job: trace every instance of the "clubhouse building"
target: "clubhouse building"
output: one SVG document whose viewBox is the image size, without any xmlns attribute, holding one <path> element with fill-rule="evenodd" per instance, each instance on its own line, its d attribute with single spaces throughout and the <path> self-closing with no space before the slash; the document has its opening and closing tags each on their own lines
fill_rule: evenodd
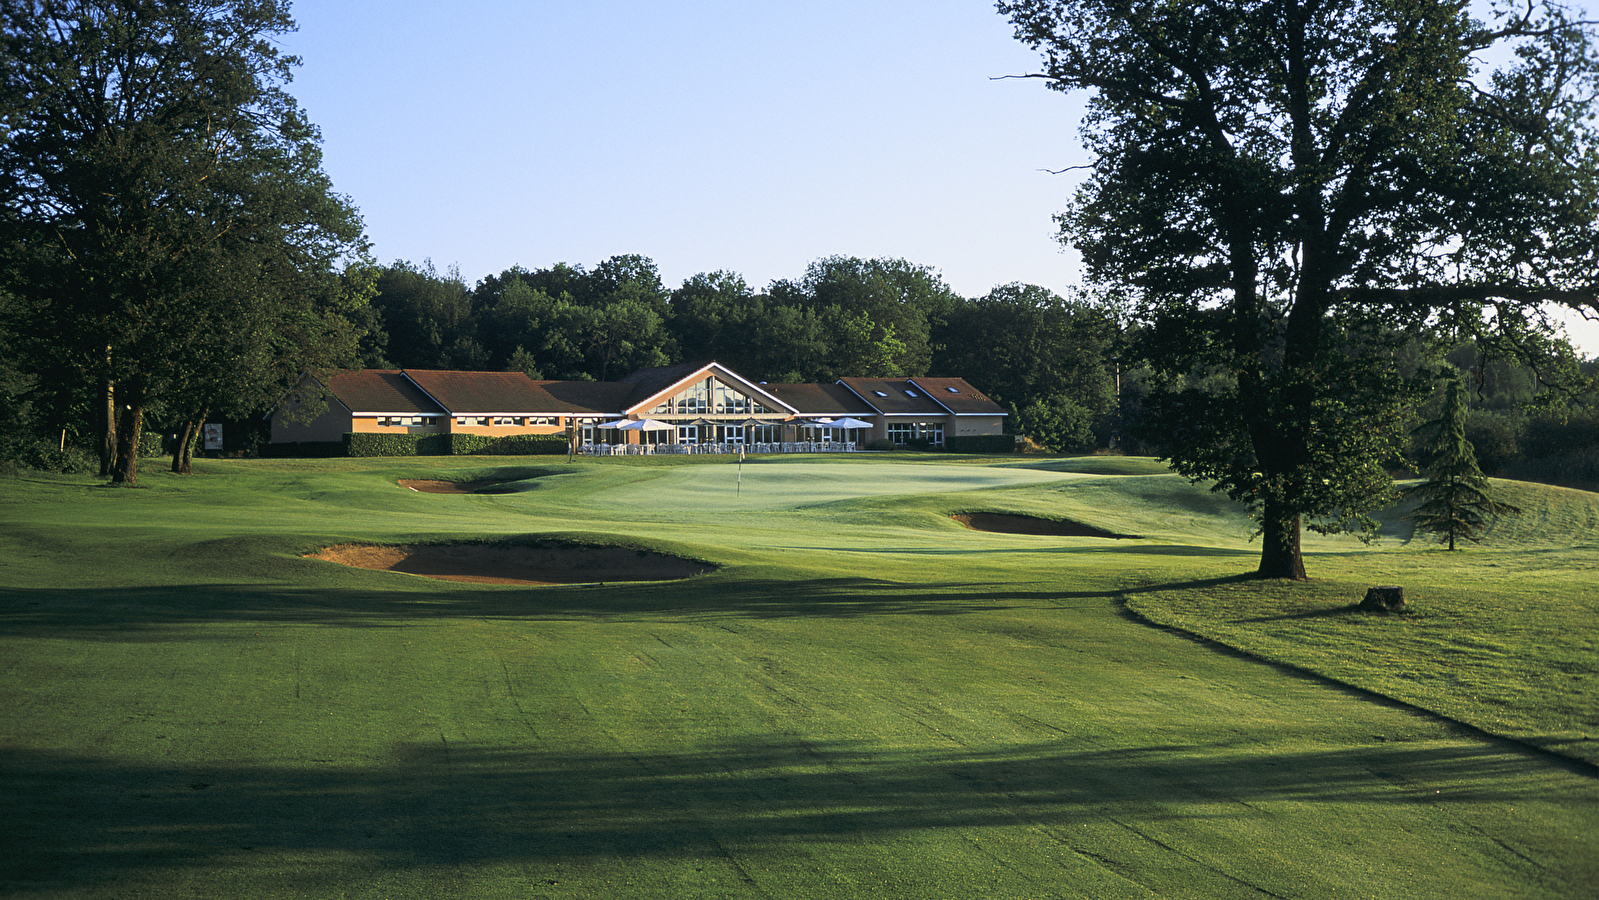
<svg viewBox="0 0 1599 900">
<path fill-rule="evenodd" d="M 340 442 L 346 433 L 521 435 L 575 435 L 580 446 L 594 452 L 673 450 L 680 453 L 707 449 L 765 451 L 800 449 L 852 450 L 883 438 L 901 446 L 915 441 L 943 447 L 950 436 L 1001 435 L 1005 410 L 960 378 L 842 378 L 831 384 L 771 384 L 751 381 L 713 361 L 640 370 L 617 382 L 543 381 L 515 372 L 368 369 L 339 373 L 323 381 L 308 375 L 291 398 L 320 396 L 326 407 L 312 419 L 295 412 L 301 401 L 287 400 L 271 417 L 271 442 Z"/>
</svg>

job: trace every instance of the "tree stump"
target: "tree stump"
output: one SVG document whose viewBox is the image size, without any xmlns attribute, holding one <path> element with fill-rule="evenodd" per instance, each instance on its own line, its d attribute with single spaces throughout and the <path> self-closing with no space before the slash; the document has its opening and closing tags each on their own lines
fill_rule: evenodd
<svg viewBox="0 0 1599 900">
<path fill-rule="evenodd" d="M 1363 611 L 1384 613 L 1399 612 L 1407 609 L 1402 586 L 1376 586 L 1369 588 L 1359 607 Z"/>
</svg>

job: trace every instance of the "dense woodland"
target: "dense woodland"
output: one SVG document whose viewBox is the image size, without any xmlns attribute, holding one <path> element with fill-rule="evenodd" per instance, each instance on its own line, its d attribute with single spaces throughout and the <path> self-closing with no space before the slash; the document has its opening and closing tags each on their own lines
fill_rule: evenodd
<svg viewBox="0 0 1599 900">
<path fill-rule="evenodd" d="M 826 258 L 813 262 L 801 276 L 756 290 L 734 271 L 702 272 L 669 289 L 648 257 L 626 254 L 589 266 L 562 264 L 540 269 L 510 268 L 469 285 L 458 272 L 402 261 L 346 275 L 369 300 L 346 313 L 356 342 L 349 349 L 351 367 L 474 369 L 522 372 L 539 379 L 613 380 L 642 367 L 715 359 L 758 381 L 829 381 L 841 376 L 960 375 L 1011 410 L 1008 428 L 1042 450 L 1072 453 L 1102 451 L 1161 454 L 1161 437 L 1142 428 L 1148 371 L 1118 365 L 1137 328 L 1124 321 L 1111 297 L 1059 294 L 1035 285 L 1007 283 L 976 299 L 959 296 L 929 267 L 894 259 Z M 1599 488 L 1599 421 L 1591 388 L 1599 360 L 1580 360 L 1564 342 L 1549 342 L 1542 367 L 1437 335 L 1410 338 L 1405 351 L 1413 371 L 1438 360 L 1470 376 L 1469 433 L 1486 473 Z M 7 459 L 43 467 L 89 468 L 96 396 L 78 380 L 52 377 L 50 345 L 0 327 L 0 413 Z M 288 388 L 289 371 L 278 371 L 269 389 L 252 389 L 249 402 L 227 409 L 232 452 L 253 452 L 264 438 L 259 419 Z M 145 453 L 167 450 L 186 410 L 152 404 Z M 1442 392 L 1412 410 L 1417 424 L 1436 413 Z M 1196 372 L 1191 383 L 1204 391 L 1207 377 Z M 1411 460 L 1396 457 L 1392 468 L 1402 473 Z"/>
</svg>

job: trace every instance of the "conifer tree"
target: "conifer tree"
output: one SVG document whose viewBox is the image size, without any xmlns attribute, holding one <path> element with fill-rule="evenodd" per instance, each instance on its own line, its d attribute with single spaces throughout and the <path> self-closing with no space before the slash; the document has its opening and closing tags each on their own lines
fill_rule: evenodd
<svg viewBox="0 0 1599 900">
<path fill-rule="evenodd" d="M 1409 516 L 1420 530 L 1438 535 L 1447 541 L 1450 552 L 1456 550 L 1456 537 L 1478 541 L 1477 533 L 1491 516 L 1520 514 L 1519 508 L 1497 501 L 1490 496 L 1488 482 L 1479 467 L 1473 446 L 1465 434 L 1467 412 L 1465 394 L 1458 377 L 1448 383 L 1443 411 L 1440 418 L 1422 425 L 1416 432 L 1428 436 L 1420 457 L 1421 466 L 1428 476 L 1427 480 L 1402 490 L 1405 499 L 1419 499 L 1420 503 Z"/>
</svg>

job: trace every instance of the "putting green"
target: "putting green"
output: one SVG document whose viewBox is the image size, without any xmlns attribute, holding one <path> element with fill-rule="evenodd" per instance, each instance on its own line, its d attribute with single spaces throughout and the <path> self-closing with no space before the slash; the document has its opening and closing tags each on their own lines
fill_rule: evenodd
<svg viewBox="0 0 1599 900">
<path fill-rule="evenodd" d="M 423 495 L 398 487 L 399 477 L 489 480 L 496 465 L 453 460 L 205 463 L 195 479 L 153 478 L 139 490 L 21 481 L 0 500 L 0 717 L 1 893 L 17 897 L 1297 897 L 1577 897 L 1599 882 L 1599 785 L 1591 774 L 1415 711 L 1133 622 L 1120 607 L 1125 592 L 1225 576 L 1253 565 L 1247 525 L 1202 490 L 1166 475 L 1098 476 L 1007 466 L 794 458 L 718 465 L 587 461 L 494 495 Z M 324 544 L 529 534 L 630 540 L 720 564 L 718 573 L 677 582 L 525 588 L 432 582 L 298 558 Z M 1070 519 L 1146 538 L 1134 541 L 970 532 L 948 514 L 975 510 Z"/>
</svg>

